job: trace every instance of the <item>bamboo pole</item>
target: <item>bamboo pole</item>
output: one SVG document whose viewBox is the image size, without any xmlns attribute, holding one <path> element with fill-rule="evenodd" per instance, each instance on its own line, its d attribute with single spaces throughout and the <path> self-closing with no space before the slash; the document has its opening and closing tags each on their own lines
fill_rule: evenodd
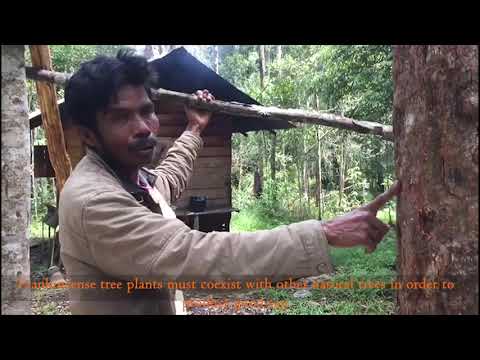
<svg viewBox="0 0 480 360">
<path fill-rule="evenodd" d="M 306 123 L 319 125 L 353 131 L 358 133 L 371 134 L 379 136 L 385 140 L 389 141 L 393 141 L 393 127 L 370 121 L 363 121 L 325 112 L 311 111 L 307 111 L 299 109 L 283 109 L 275 107 L 270 107 L 232 102 L 226 102 L 217 100 L 207 103 L 200 101 L 196 101 L 193 95 L 162 89 L 152 89 L 152 96 L 155 101 L 169 101 L 224 114 L 264 119 L 273 120 L 282 120 L 292 122 Z M 66 73 L 60 73 L 27 67 L 26 72 L 27 78 L 54 83 L 64 87 L 71 75 Z"/>
</svg>

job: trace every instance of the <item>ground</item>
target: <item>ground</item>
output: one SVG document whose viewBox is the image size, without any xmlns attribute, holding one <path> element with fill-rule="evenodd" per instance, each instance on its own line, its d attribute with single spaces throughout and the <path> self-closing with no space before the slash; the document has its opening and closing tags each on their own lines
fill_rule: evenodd
<svg viewBox="0 0 480 360">
<path fill-rule="evenodd" d="M 32 289 L 32 313 L 38 315 L 70 315 L 68 296 L 64 289 Z M 30 248 L 31 272 L 31 280 L 37 282 L 47 277 L 48 261 L 48 250 L 46 243 L 42 243 L 40 239 L 36 238 L 31 240 L 33 244 L 38 244 Z"/>
<path fill-rule="evenodd" d="M 393 290 L 372 288 L 362 289 L 314 289 L 298 291 L 294 289 L 276 289 L 262 290 L 240 293 L 215 293 L 185 292 L 184 296 L 187 304 L 192 304 L 187 309 L 187 313 L 192 315 L 239 314 L 319 314 L 343 314 L 347 315 L 370 314 L 395 314 L 395 294 Z M 352 280 L 356 283 L 367 280 L 388 284 L 395 276 L 395 264 L 396 248 L 395 233 L 392 229 L 374 253 L 369 255 L 365 254 L 363 249 L 331 249 L 331 254 L 335 269 L 334 273 L 322 279 L 332 283 Z M 65 315 L 70 313 L 68 306 L 68 298 L 65 290 L 59 289 L 34 289 L 32 293 L 33 301 L 33 313 L 45 315 L 58 314 Z M 46 276 L 47 264 L 46 250 L 39 245 L 31 248 L 32 272 L 32 279 L 37 281 Z"/>
</svg>

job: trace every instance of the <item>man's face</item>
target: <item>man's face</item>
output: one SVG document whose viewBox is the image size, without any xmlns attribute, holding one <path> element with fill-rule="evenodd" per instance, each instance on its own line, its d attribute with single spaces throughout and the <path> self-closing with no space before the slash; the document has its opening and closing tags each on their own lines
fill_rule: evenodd
<svg viewBox="0 0 480 360">
<path fill-rule="evenodd" d="M 97 126 L 100 137 L 100 145 L 97 141 L 96 147 L 100 147 L 100 152 L 108 157 L 118 165 L 125 169 L 132 170 L 146 164 L 150 163 L 152 160 L 156 143 L 156 136 L 159 127 L 159 123 L 154 111 L 154 105 L 149 98 L 143 86 L 136 86 L 126 85 L 119 90 L 115 99 L 104 112 L 98 113 L 97 118 Z"/>
</svg>

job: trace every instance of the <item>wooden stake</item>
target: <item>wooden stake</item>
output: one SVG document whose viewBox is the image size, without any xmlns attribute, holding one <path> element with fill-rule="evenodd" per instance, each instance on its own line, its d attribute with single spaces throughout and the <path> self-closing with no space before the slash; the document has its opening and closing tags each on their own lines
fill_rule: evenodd
<svg viewBox="0 0 480 360">
<path fill-rule="evenodd" d="M 42 115 L 42 121 L 45 132 L 49 156 L 56 175 L 56 183 L 58 192 L 60 192 L 71 172 L 71 164 L 66 149 L 59 109 L 57 103 L 55 84 L 42 82 L 37 80 L 36 83 L 39 102 Z M 52 63 L 49 49 L 47 45 L 31 45 L 30 48 L 32 63 L 34 67 L 52 72 Z"/>
</svg>

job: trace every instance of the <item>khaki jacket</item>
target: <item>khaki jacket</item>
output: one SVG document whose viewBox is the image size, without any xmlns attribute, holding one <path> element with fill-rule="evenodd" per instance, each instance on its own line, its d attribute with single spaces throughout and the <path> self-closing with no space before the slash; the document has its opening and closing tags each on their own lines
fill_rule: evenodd
<svg viewBox="0 0 480 360">
<path fill-rule="evenodd" d="M 186 130 L 175 142 L 160 165 L 151 171 L 142 168 L 141 173 L 160 193 L 153 199 L 141 189 L 129 184 L 122 183 L 113 170 L 94 152 L 89 150 L 84 158 L 79 162 L 64 186 L 59 199 L 59 225 L 62 259 L 70 280 L 69 287 L 72 314 L 174 314 L 173 291 L 168 289 L 168 282 L 194 281 L 198 289 L 202 281 L 230 284 L 240 281 L 267 277 L 274 281 L 321 274 L 332 270 L 329 260 L 327 243 L 321 222 L 310 220 L 279 227 L 272 230 L 246 233 L 212 232 L 208 233 L 192 230 L 181 221 L 175 218 L 169 204 L 178 199 L 187 185 L 193 170 L 193 164 L 203 144 L 202 139 Z"/>
</svg>

